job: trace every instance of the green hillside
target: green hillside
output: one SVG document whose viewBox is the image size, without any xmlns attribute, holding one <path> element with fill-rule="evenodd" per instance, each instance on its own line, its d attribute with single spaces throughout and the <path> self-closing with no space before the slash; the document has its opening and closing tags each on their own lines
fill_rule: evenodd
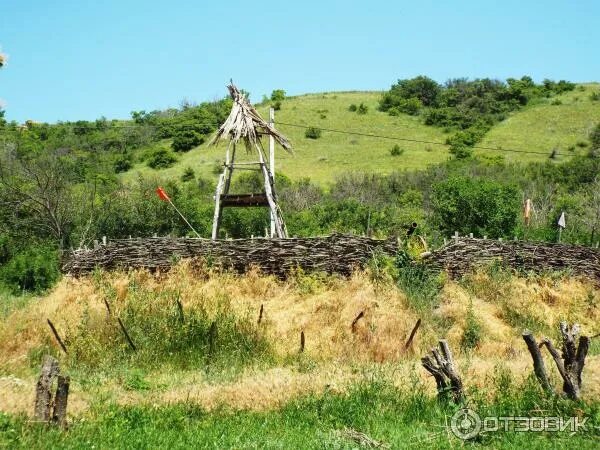
<svg viewBox="0 0 600 450">
<path fill-rule="evenodd" d="M 332 181 L 338 174 L 349 171 L 374 171 L 380 173 L 389 173 L 393 171 L 421 169 L 448 159 L 450 155 L 446 146 L 393 140 L 324 131 L 319 139 L 309 139 L 304 136 L 305 129 L 286 125 L 291 124 L 443 143 L 448 135 L 443 129 L 424 125 L 419 117 L 406 115 L 392 116 L 377 110 L 381 92 L 332 92 L 291 97 L 283 101 L 281 110 L 276 112 L 276 122 L 283 122 L 277 126 L 293 142 L 294 154 L 290 155 L 279 149 L 277 153 L 277 170 L 293 179 L 308 177 L 317 182 Z M 556 147 L 562 160 L 581 150 L 576 144 L 586 142 L 588 134 L 594 124 L 600 122 L 600 102 L 590 100 L 591 93 L 600 91 L 600 84 L 586 84 L 571 92 L 549 99 L 543 99 L 512 114 L 508 119 L 492 128 L 480 144 L 481 146 L 544 152 L 544 155 L 483 150 L 477 150 L 476 154 L 493 156 L 502 155 L 509 161 L 526 161 L 545 160 Z M 205 144 L 179 156 L 179 161 L 171 168 L 155 171 L 141 162 L 123 176 L 129 180 L 137 178 L 139 173 L 156 173 L 166 177 L 179 177 L 187 167 L 193 168 L 198 176 L 213 177 L 224 156 L 224 147 L 209 147 Z M 350 105 L 364 103 L 369 111 L 362 115 L 348 110 Z M 392 156 L 389 151 L 395 143 L 405 151 L 399 156 Z M 257 108 L 263 117 L 268 117 L 268 103 Z M 170 148 L 170 140 L 164 140 L 159 145 Z M 242 150 L 240 160 L 247 157 Z"/>
</svg>

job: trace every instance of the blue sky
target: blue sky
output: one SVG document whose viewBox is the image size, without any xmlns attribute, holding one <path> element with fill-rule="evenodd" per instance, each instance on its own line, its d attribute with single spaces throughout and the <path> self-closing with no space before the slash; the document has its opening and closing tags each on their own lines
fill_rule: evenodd
<svg viewBox="0 0 600 450">
<path fill-rule="evenodd" d="M 128 118 L 132 110 L 153 110 L 177 105 L 185 98 L 197 102 L 225 96 L 225 85 L 231 77 L 256 100 L 278 87 L 292 94 L 334 90 L 385 90 L 398 79 L 425 74 L 439 81 L 461 76 L 507 78 L 529 74 L 537 80 L 548 78 L 582 82 L 600 80 L 600 0 L 558 1 L 486 1 L 482 0 L 426 1 L 328 1 L 278 2 L 114 0 L 93 1 L 39 0 L 0 0 L 0 47 L 10 57 L 7 66 L 0 73 L 0 99 L 4 100 L 7 119 L 48 121 L 107 118 Z"/>
</svg>

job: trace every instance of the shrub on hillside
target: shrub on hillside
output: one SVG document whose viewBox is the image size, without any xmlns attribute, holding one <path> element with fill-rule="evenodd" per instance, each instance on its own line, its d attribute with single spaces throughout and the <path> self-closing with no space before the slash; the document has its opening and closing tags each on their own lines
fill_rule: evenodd
<svg viewBox="0 0 600 450">
<path fill-rule="evenodd" d="M 185 128 L 178 131 L 173 135 L 172 149 L 177 152 L 186 152 L 197 146 L 202 144 L 205 140 L 205 137 L 197 131 L 193 129 L 189 128 Z"/>
<path fill-rule="evenodd" d="M 126 154 L 127 155 L 122 155 L 117 158 L 114 163 L 114 167 L 115 173 L 121 173 L 126 172 L 132 168 L 132 163 L 130 155 Z"/>
<path fill-rule="evenodd" d="M 356 113 L 362 115 L 367 114 L 368 110 L 368 105 L 367 107 L 364 103 L 360 103 L 360 104 L 358 107 Z"/>
<path fill-rule="evenodd" d="M 397 144 L 395 144 L 390 150 L 390 155 L 393 156 L 400 156 L 404 153 L 404 149 L 401 149 L 399 145 Z"/>
<path fill-rule="evenodd" d="M 322 133 L 320 129 L 315 127 L 310 127 L 306 129 L 305 133 L 305 137 L 311 139 L 318 139 L 320 138 Z"/>
<path fill-rule="evenodd" d="M 521 208 L 521 204 L 518 190 L 514 186 L 483 178 L 453 177 L 447 180 L 434 184 L 431 199 L 434 219 L 439 227 L 446 235 L 450 235 L 457 231 L 462 235 L 471 233 L 480 237 L 484 235 L 494 238 L 505 236 L 512 236 L 517 224 L 517 219 Z"/>
<path fill-rule="evenodd" d="M 59 261 L 57 252 L 53 247 L 41 245 L 42 246 L 32 246 L 23 251 L 16 254 L 0 269 L 0 277 L 3 283 L 7 286 L 15 293 L 19 293 L 23 291 L 34 292 L 40 292 L 49 288 L 57 281 L 60 275 L 59 268 Z"/>
<path fill-rule="evenodd" d="M 356 104 L 352 104 L 348 107 L 348 111 L 352 112 L 356 112 L 357 110 L 357 106 Z"/>
<path fill-rule="evenodd" d="M 190 167 L 187 167 L 181 177 L 181 181 L 184 182 L 186 182 L 191 181 L 195 179 L 195 174 L 194 170 Z"/>
<path fill-rule="evenodd" d="M 148 166 L 154 169 L 162 169 L 170 167 L 177 161 L 177 157 L 173 153 L 166 149 L 161 148 L 154 151 L 151 155 L 147 163 Z"/>
</svg>

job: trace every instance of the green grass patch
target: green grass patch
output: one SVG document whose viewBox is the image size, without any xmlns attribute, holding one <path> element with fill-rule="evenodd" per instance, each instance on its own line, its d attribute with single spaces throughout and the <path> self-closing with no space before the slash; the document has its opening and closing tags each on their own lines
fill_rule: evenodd
<svg viewBox="0 0 600 450">
<path fill-rule="evenodd" d="M 400 390 L 385 380 L 373 379 L 359 383 L 343 394 L 329 392 L 299 398 L 284 405 L 278 410 L 262 412 L 234 411 L 223 408 L 209 413 L 197 406 L 185 403 L 154 407 L 105 405 L 97 407 L 73 423 L 67 432 L 29 422 L 23 417 L 0 415 L 0 447 L 33 449 L 40 448 L 214 448 L 360 448 L 358 444 L 342 431 L 350 427 L 394 448 L 421 446 L 444 449 L 462 447 L 512 449 L 524 448 L 537 449 L 571 447 L 594 448 L 599 437 L 597 429 L 600 417 L 600 403 L 575 403 L 555 398 L 545 398 L 535 383 L 515 384 L 500 372 L 492 381 L 502 389 L 492 400 L 485 400 L 484 392 L 471 392 L 471 408 L 483 416 L 570 416 L 588 417 L 587 429 L 573 435 L 563 432 L 520 433 L 499 431 L 482 435 L 466 443 L 453 436 L 449 428 L 451 418 L 458 408 L 454 405 L 438 403 L 436 399 L 425 393 L 421 384 L 417 383 L 409 389 Z"/>
</svg>

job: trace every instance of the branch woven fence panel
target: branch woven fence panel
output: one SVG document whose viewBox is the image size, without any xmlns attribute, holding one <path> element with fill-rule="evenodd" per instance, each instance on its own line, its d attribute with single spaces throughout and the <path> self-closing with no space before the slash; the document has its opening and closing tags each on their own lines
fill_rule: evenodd
<svg viewBox="0 0 600 450">
<path fill-rule="evenodd" d="M 354 268 L 363 266 L 374 254 L 379 253 L 394 256 L 398 250 L 397 239 L 380 240 L 357 236 L 336 234 L 326 237 L 275 239 L 257 239 L 213 240 L 190 238 L 158 238 L 111 240 L 106 244 L 91 250 L 76 250 L 69 255 L 63 267 L 63 271 L 76 274 L 91 271 L 97 267 L 109 269 L 121 267 L 128 268 L 166 269 L 182 258 L 204 258 L 227 268 L 242 272 L 254 265 L 264 272 L 283 276 L 291 270 L 298 268 L 308 271 L 322 271 L 330 273 L 350 274 Z"/>
<path fill-rule="evenodd" d="M 447 245 L 427 255 L 424 260 L 430 267 L 447 270 L 454 277 L 460 276 L 472 270 L 476 267 L 498 261 L 503 265 L 521 270 L 538 272 L 551 271 L 569 270 L 578 275 L 584 275 L 593 279 L 600 280 L 600 249 L 576 245 L 519 241 L 501 241 L 489 239 L 460 238 L 453 240 Z"/>
</svg>

